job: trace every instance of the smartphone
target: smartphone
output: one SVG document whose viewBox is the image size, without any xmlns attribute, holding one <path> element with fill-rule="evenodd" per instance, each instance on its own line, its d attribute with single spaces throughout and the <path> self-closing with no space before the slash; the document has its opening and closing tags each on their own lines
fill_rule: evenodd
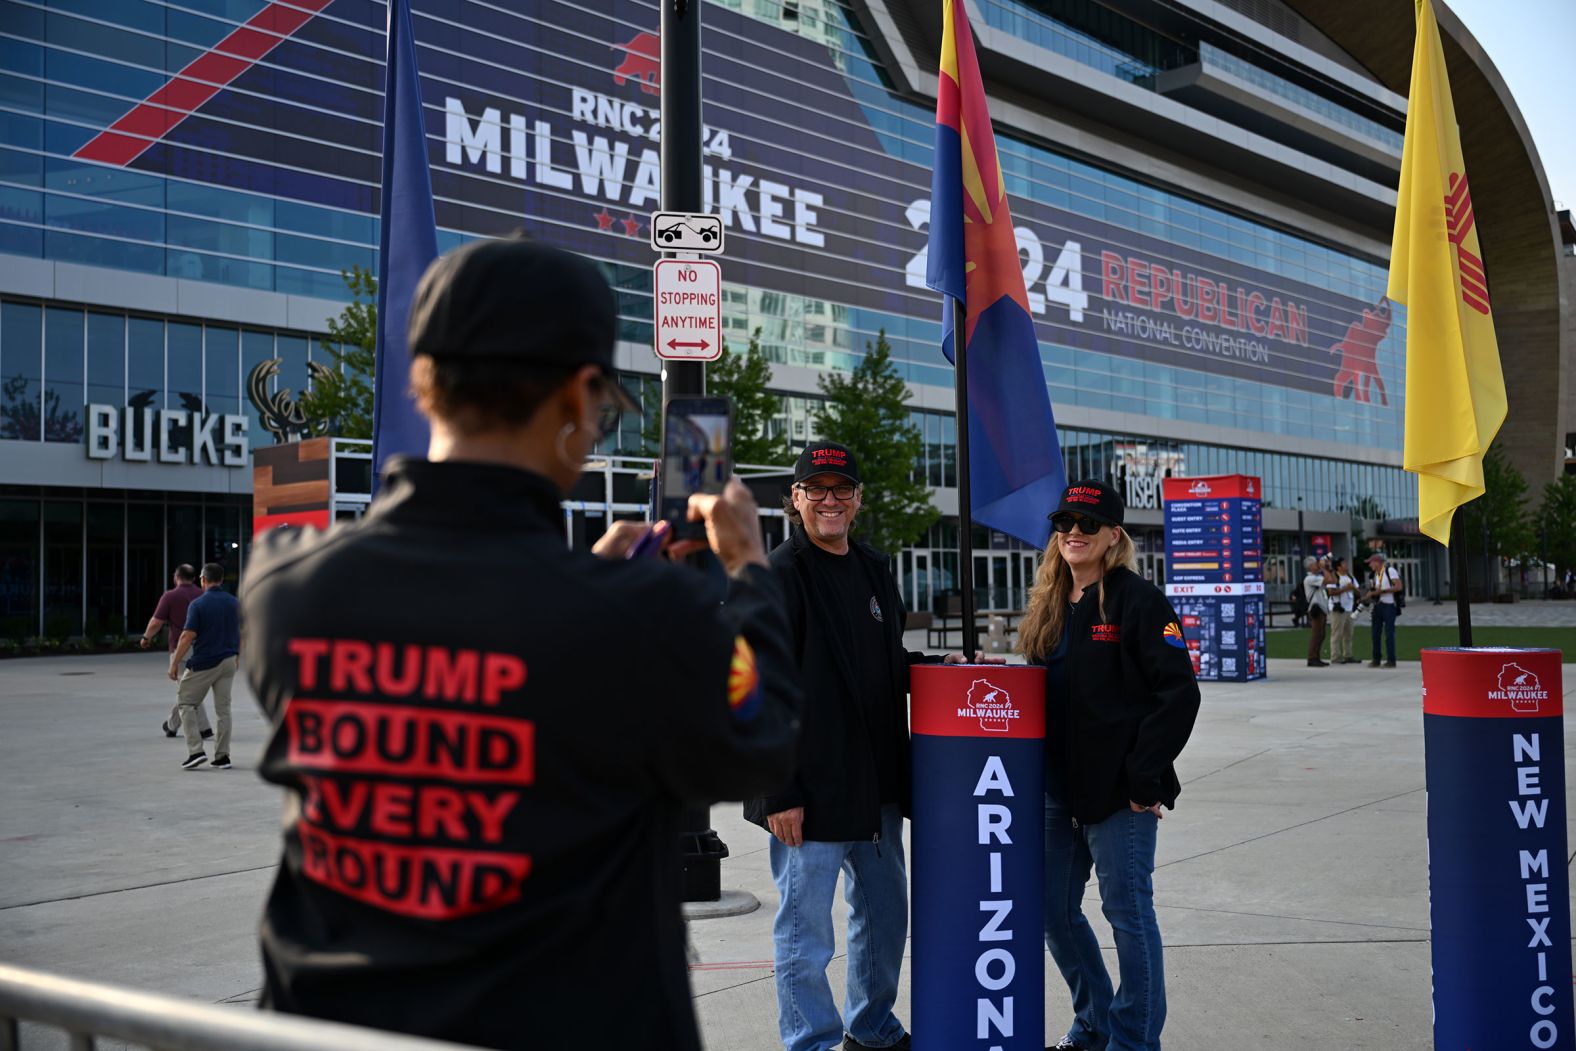
<svg viewBox="0 0 1576 1051">
<path fill-rule="evenodd" d="M 695 493 L 721 494 L 732 474 L 732 412 L 729 398 L 675 397 L 668 402 L 661 464 L 659 472 L 660 486 L 659 505 L 656 516 L 672 523 L 675 537 L 704 536 L 703 523 L 688 523 L 686 519 L 689 497 Z"/>
</svg>

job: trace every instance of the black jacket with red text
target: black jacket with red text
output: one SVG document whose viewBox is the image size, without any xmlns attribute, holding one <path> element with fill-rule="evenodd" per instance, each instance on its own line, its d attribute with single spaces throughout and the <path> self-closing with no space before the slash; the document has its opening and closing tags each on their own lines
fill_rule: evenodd
<svg viewBox="0 0 1576 1051">
<path fill-rule="evenodd" d="M 286 788 L 282 862 L 261 922 L 266 1007 L 492 1048 L 639 1047 L 691 1051 L 700 1047 L 688 983 L 681 912 L 681 812 L 685 802 L 736 799 L 781 787 L 793 769 L 798 700 L 779 585 L 766 568 L 750 567 L 731 583 L 725 603 L 702 596 L 701 575 L 659 559 L 609 561 L 566 548 L 558 495 L 546 478 L 504 466 L 397 460 L 365 519 L 325 534 L 286 531 L 261 538 L 249 567 L 243 600 L 248 634 L 248 678 L 273 727 L 261 776 Z"/>
<path fill-rule="evenodd" d="M 893 694 L 887 705 L 869 705 L 856 696 L 847 638 L 838 630 L 839 620 L 827 612 L 835 597 L 817 575 L 803 527 L 794 526 L 788 540 L 774 549 L 768 558 L 785 593 L 795 674 L 802 688 L 802 736 L 796 769 L 790 782 L 778 791 L 745 801 L 744 818 L 765 827 L 767 815 L 800 806 L 805 808 L 803 834 L 806 841 L 843 842 L 871 839 L 879 834 L 881 801 L 871 742 L 873 735 L 888 735 L 897 742 L 902 812 L 908 817 L 911 770 L 908 716 L 909 667 L 915 663 L 939 663 L 944 657 L 903 650 L 903 633 L 907 616 L 886 556 L 868 544 L 854 541 L 847 557 L 864 559 L 880 608 L 899 612 L 884 620 Z M 886 710 L 886 717 L 874 725 L 867 714 L 873 708 Z"/>
<path fill-rule="evenodd" d="M 1181 788 L 1173 764 L 1190 736 L 1200 704 L 1200 692 L 1177 615 L 1161 590 L 1131 571 L 1120 566 L 1104 575 L 1104 620 L 1100 615 L 1100 588 L 1090 586 L 1071 610 L 1066 626 L 1066 698 L 1047 698 L 1047 733 L 1050 762 L 1061 761 L 1066 802 L 1074 817 L 1085 823 L 1098 823 L 1132 802 L 1173 807 Z"/>
</svg>

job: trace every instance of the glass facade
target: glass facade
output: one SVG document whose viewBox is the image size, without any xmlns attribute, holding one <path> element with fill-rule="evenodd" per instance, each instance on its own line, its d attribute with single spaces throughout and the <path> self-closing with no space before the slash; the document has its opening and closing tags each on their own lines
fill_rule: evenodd
<svg viewBox="0 0 1576 1051">
<path fill-rule="evenodd" d="M 83 635 L 94 643 L 106 637 L 140 633 L 178 564 L 216 562 L 226 567 L 226 586 L 235 589 L 250 547 L 250 498 L 244 495 L 164 494 L 111 490 L 77 491 L 0 485 L 0 639 L 20 640 L 38 635 L 57 640 Z"/>
<path fill-rule="evenodd" d="M 1148 435 L 1061 429 L 1069 474 L 1124 480 L 1161 462 L 1193 474 L 1243 472 L 1263 477 L 1267 505 L 1395 518 L 1415 514 L 1415 487 L 1402 471 L 1365 462 L 1402 444 L 1404 311 L 1384 309 L 1384 324 L 1363 347 L 1349 329 L 1384 300 L 1385 260 L 1252 214 L 1226 192 L 1211 200 L 1004 126 L 996 134 L 1052 405 L 1128 413 Z M 384 5 L 345 0 L 316 15 L 153 141 L 106 144 L 105 131 L 266 7 L 261 0 L 0 0 L 0 253 L 346 302 L 345 268 L 376 268 Z M 707 0 L 705 204 L 729 230 L 721 331 L 735 350 L 755 336 L 770 362 L 815 373 L 852 370 L 879 339 L 909 384 L 950 389 L 953 372 L 940 353 L 940 298 L 923 286 L 935 117 L 929 102 L 903 96 L 883 69 L 855 6 L 836 0 Z M 519 228 L 600 259 L 618 294 L 622 340 L 649 346 L 655 327 L 645 217 L 655 206 L 656 97 L 640 49 L 659 21 L 651 0 L 500 5 L 473 0 L 412 0 L 441 248 Z M 273 440 L 247 390 L 254 366 L 280 359 L 263 392 L 307 389 L 319 333 L 14 297 L 0 301 L 0 440 L 83 443 L 85 404 L 247 414 L 254 447 Z M 245 548 L 244 499 L 126 495 L 120 500 L 0 490 L 0 617 L 31 619 L 38 631 L 123 625 L 176 562 Z M 1278 73 L 1285 64 L 1158 31 L 1095 0 L 981 0 L 985 23 L 1151 91 L 1157 73 L 1204 61 L 1389 145 L 1400 114 L 1365 110 Z M 914 472 L 937 489 L 957 485 L 956 422 L 949 412 L 913 411 L 924 444 Z M 944 522 L 909 557 L 904 580 L 926 579 L 912 594 L 943 592 L 957 576 L 957 527 Z M 1189 314 L 1175 295 L 1163 340 L 1122 317 L 1143 308 L 1135 271 L 1194 290 Z M 814 438 L 815 393 L 784 390 L 767 432 L 793 446 Z M 1032 570 L 986 535 L 980 585 L 1009 602 Z M 1300 331 L 1254 351 L 1250 295 L 1299 320 Z M 1245 449 L 1179 441 L 1166 421 L 1225 426 L 1260 436 Z M 649 454 L 652 427 L 633 414 L 599 452 Z M 1301 438 L 1338 443 L 1350 454 L 1329 461 L 1285 452 Z M 1209 286 L 1239 306 L 1204 320 L 1198 289 Z M 647 407 L 661 400 L 655 376 L 621 377 Z M 1364 385 L 1344 376 L 1353 354 Z M 1146 302 L 1159 319 L 1159 284 Z"/>
<path fill-rule="evenodd" d="M 273 442 L 245 388 L 255 366 L 279 357 L 282 366 L 263 383 L 265 394 L 283 389 L 300 392 L 309 388 L 308 359 L 333 364 L 331 356 L 310 335 L 111 312 L 3 299 L 0 312 L 0 437 L 20 440 L 82 443 L 85 432 L 84 406 L 97 403 L 117 407 L 181 409 L 208 414 L 247 414 L 250 422 L 249 442 L 254 446 Z"/>
<path fill-rule="evenodd" d="M 255 11 L 257 3 L 204 0 L 176 8 L 147 0 L 55 6 L 4 0 L 0 38 L 0 251 L 344 300 L 341 268 L 375 265 L 376 110 L 382 9 L 323 14 L 231 88 L 234 105 L 193 117 L 135 165 L 109 169 L 72 158 L 101 130 Z M 503 69 L 534 69 L 550 51 L 536 31 L 571 9 L 549 0 L 529 14 L 463 1 L 454 12 L 417 3 L 416 26 L 428 88 L 429 129 L 443 245 L 519 224 L 519 199 L 505 173 L 530 171 L 535 149 L 586 159 L 577 180 L 560 171 L 525 196 L 527 212 L 557 234 L 599 171 L 619 180 L 601 193 L 635 200 L 634 145 L 616 168 L 597 168 L 596 150 L 622 145 L 577 130 L 566 135 L 559 107 L 538 102 L 551 86 L 546 75 L 505 74 Z M 1226 273 L 1239 266 L 1309 289 L 1308 312 L 1341 327 L 1352 303 L 1374 303 L 1383 296 L 1383 263 L 1072 156 L 1003 129 L 998 142 L 1014 200 L 1068 212 L 1212 261 Z M 1385 407 L 1279 380 L 1224 374 L 1206 352 L 1179 355 L 1195 367 L 1077 349 L 1052 308 L 1041 319 L 1042 352 L 1053 401 L 1172 419 L 1216 422 L 1289 437 L 1323 437 L 1367 448 L 1398 448 L 1403 384 L 1390 382 Z M 816 260 L 803 258 L 800 271 L 731 287 L 725 330 L 738 336 L 760 327 L 771 360 L 823 369 L 849 369 L 883 331 L 907 380 L 949 386 L 933 295 L 915 308 L 879 309 L 886 288 L 916 284 L 889 247 L 832 296 L 795 289 Z M 880 147 L 858 160 L 888 181 L 927 186 L 935 118 L 930 110 L 893 93 L 851 8 L 829 2 L 768 7 L 742 1 L 715 5 L 815 41 Z M 1096 68 L 1124 64 L 1158 70 L 1196 59 L 1196 51 L 1087 0 L 986 1 L 987 21 L 1010 14 L 1009 30 L 1033 37 L 1040 25 L 1056 49 Z M 708 121 L 753 128 L 757 146 L 815 157 L 853 133 L 824 89 L 806 87 L 807 105 L 825 117 L 786 138 L 722 89 L 708 103 Z M 879 218 L 821 203 L 820 222 L 854 221 L 887 246 L 916 244 L 924 223 L 913 207 Z M 650 339 L 650 269 L 607 256 L 623 295 L 627 336 Z M 437 141 L 444 98 L 470 90 L 484 94 L 498 113 Z M 262 147 L 290 149 L 300 164 L 226 186 L 224 173 Z M 508 157 L 476 164 L 451 136 L 486 135 L 489 118 Z M 707 46 L 765 55 L 775 42 L 718 25 Z M 1379 374 L 1399 376 L 1403 328 L 1399 314 L 1376 350 Z M 1056 234 L 1041 229 L 1025 270 L 1041 278 L 1055 267 Z M 631 3 L 605 32 L 615 39 L 656 20 L 654 8 Z M 513 36 L 493 58 L 467 27 L 472 22 Z M 185 392 L 197 367 L 183 341 L 169 351 Z M 294 171 L 327 159 L 332 191 Z M 707 183 L 719 205 L 746 181 Z M 477 44 L 475 62 L 456 68 L 459 44 Z M 540 107 L 543 127 L 504 114 Z M 719 168 L 741 145 L 736 142 L 707 154 Z M 505 214 L 472 196 L 513 201 Z M 851 260 L 870 253 L 845 243 L 836 252 Z M 739 230 L 759 236 L 768 226 L 764 216 Z M 572 65 L 589 82 L 592 73 L 578 57 Z"/>
</svg>

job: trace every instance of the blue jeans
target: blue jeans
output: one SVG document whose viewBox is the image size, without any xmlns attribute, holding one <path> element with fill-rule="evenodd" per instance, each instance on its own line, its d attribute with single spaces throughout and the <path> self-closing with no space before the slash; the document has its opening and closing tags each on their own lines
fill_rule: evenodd
<svg viewBox="0 0 1576 1051">
<path fill-rule="evenodd" d="M 1158 1051 L 1166 1010 L 1161 938 L 1153 907 L 1153 876 L 1158 817 L 1125 809 L 1096 824 L 1077 826 L 1059 799 L 1046 795 L 1046 943 L 1070 990 L 1075 1018 L 1066 1036 L 1095 1051 Z M 1104 916 L 1113 928 L 1121 983 L 1115 992 L 1094 934 L 1082 910 L 1082 896 L 1092 868 L 1098 879 Z"/>
<path fill-rule="evenodd" d="M 902 1038 L 906 1030 L 893 1012 L 907 937 L 908 887 L 902 837 L 902 815 L 898 805 L 882 807 L 880 842 L 806 842 L 800 847 L 787 847 L 773 836 L 770 843 L 770 868 L 780 896 L 773 932 L 780 1035 L 786 1051 L 827 1051 L 842 1042 L 844 1029 L 860 1043 L 873 1048 L 888 1047 Z M 843 1019 L 839 1016 L 825 971 L 834 954 L 833 899 L 839 873 L 844 875 L 844 895 L 850 909 L 847 930 L 847 972 Z"/>
<path fill-rule="evenodd" d="M 1396 605 L 1376 602 L 1371 609 L 1372 623 L 1371 627 L 1372 647 L 1372 661 L 1381 661 L 1381 630 L 1387 649 L 1389 662 L 1395 662 L 1395 631 L 1398 612 Z"/>
</svg>

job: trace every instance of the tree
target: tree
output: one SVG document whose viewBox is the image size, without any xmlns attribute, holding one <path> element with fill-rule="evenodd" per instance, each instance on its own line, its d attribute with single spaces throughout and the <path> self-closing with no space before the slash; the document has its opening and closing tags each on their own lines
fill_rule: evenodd
<svg viewBox="0 0 1576 1051">
<path fill-rule="evenodd" d="M 826 400 L 814 410 L 814 426 L 821 437 L 849 446 L 857 457 L 864 486 L 864 504 L 856 525 L 871 544 L 890 554 L 917 540 L 939 517 L 924 480 L 914 478 L 914 465 L 923 450 L 922 432 L 910 422 L 909 393 L 890 356 L 890 348 L 882 328 L 873 347 L 868 342 L 866 356 L 850 375 L 825 374 L 817 381 Z"/>
<path fill-rule="evenodd" d="M 1499 446 L 1493 445 L 1483 459 L 1485 492 L 1483 496 L 1464 505 L 1460 528 L 1467 551 L 1475 555 L 1493 554 L 1516 559 L 1536 550 L 1536 538 L 1527 503 L 1528 484 Z"/>
<path fill-rule="evenodd" d="M 1565 474 L 1545 486 L 1541 505 L 1536 516 L 1537 527 L 1542 537 L 1542 553 L 1547 560 L 1553 562 L 1561 573 L 1576 566 L 1576 475 Z"/>
<path fill-rule="evenodd" d="M 777 465 L 791 463 L 793 456 L 785 436 L 774 439 L 768 433 L 768 425 L 781 406 L 781 398 L 769 392 L 767 386 L 771 379 L 771 366 L 761 349 L 759 341 L 761 330 L 756 328 L 743 355 L 733 352 L 724 340 L 721 358 L 707 367 L 706 388 L 708 396 L 731 398 L 733 417 L 733 454 L 735 463 L 758 465 Z"/>
<path fill-rule="evenodd" d="M 377 326 L 377 279 L 374 273 L 357 266 L 341 274 L 353 297 L 337 318 L 328 320 L 329 339 L 319 341 L 319 347 L 332 358 L 335 367 L 317 375 L 312 389 L 299 399 L 305 417 L 322 427 L 321 433 L 338 437 L 370 439 L 373 433 L 374 396 Z"/>
</svg>

